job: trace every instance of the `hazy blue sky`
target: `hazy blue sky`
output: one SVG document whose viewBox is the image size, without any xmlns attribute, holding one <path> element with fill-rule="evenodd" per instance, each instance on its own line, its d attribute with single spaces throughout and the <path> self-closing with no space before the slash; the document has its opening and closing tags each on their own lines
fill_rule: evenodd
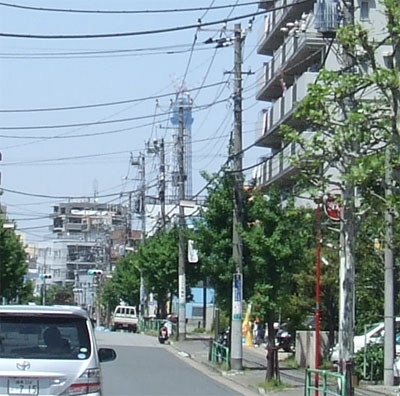
<svg viewBox="0 0 400 396">
<path fill-rule="evenodd" d="M 17 220 L 18 228 L 27 234 L 28 241 L 39 241 L 49 236 L 50 219 L 46 217 L 52 210 L 54 203 L 67 200 L 53 197 L 93 196 L 96 185 L 99 194 L 117 194 L 100 200 L 108 202 L 126 202 L 126 196 L 119 197 L 119 193 L 137 188 L 137 169 L 129 165 L 130 152 L 136 154 L 144 150 L 145 142 L 156 137 L 172 138 L 167 114 L 170 101 L 184 79 L 186 88 L 190 89 L 231 80 L 227 83 L 191 92 L 194 103 L 192 135 L 193 143 L 193 192 L 200 190 L 206 182 L 199 176 L 201 170 L 216 171 L 226 159 L 228 142 L 233 122 L 233 105 L 229 98 L 233 91 L 233 75 L 223 73 L 232 69 L 234 56 L 233 46 L 217 49 L 212 45 L 203 44 L 209 37 L 220 37 L 221 23 L 208 30 L 189 29 L 167 33 L 127 37 L 84 39 L 45 39 L 0 37 L 0 95 L 1 187 L 19 193 L 4 192 L 1 201 L 7 206 L 10 218 Z M 196 24 L 198 19 L 208 22 L 259 11 L 256 4 L 214 10 L 172 13 L 114 14 L 59 12 L 23 9 L 0 5 L 0 33 L 54 36 L 136 32 Z M 46 8 L 97 10 L 160 10 L 242 4 L 250 0 L 163 0 L 130 1 L 36 0 L 12 0 L 9 4 Z M 256 75 L 243 76 L 243 126 L 244 148 L 253 142 L 255 125 L 259 112 L 264 106 L 255 100 Z M 255 51 L 263 16 L 258 16 L 245 41 L 243 70 L 259 71 L 265 59 Z M 43 109 L 82 106 L 152 97 L 152 99 L 110 106 L 53 111 L 27 112 L 3 112 L 9 110 Z M 264 151 L 253 148 L 245 153 L 244 166 L 253 165 Z M 155 181 L 158 161 L 148 159 L 147 184 Z M 54 127 L 69 124 L 84 124 L 141 117 L 137 120 L 71 127 Z M 249 18 L 227 24 L 229 30 L 239 21 L 245 29 Z M 158 106 L 154 97 L 160 95 Z M 25 194 L 36 194 L 44 197 L 35 197 Z"/>
</svg>

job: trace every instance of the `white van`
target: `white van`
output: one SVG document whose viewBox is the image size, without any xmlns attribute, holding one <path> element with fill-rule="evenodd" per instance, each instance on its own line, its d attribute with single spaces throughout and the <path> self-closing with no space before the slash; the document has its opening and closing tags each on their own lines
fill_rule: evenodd
<svg viewBox="0 0 400 396">
<path fill-rule="evenodd" d="M 115 331 L 120 329 L 130 331 L 136 333 L 138 328 L 138 318 L 135 306 L 130 306 L 120 305 L 115 308 L 114 313 L 112 317 L 112 321 L 111 326 L 112 330 Z"/>
<path fill-rule="evenodd" d="M 102 391 L 100 363 L 116 359 L 116 352 L 110 348 L 103 348 L 97 349 L 93 328 L 89 317 L 83 309 L 73 306 L 52 306 L 10 305 L 0 307 L 0 395 L 80 395 L 101 396 Z"/>
<path fill-rule="evenodd" d="M 370 343 L 376 343 L 383 342 L 384 338 L 384 322 L 380 322 L 371 325 L 367 328 L 365 334 L 359 335 L 354 336 L 354 353 L 356 353 Z M 398 336 L 400 333 L 400 317 L 395 317 L 396 349 L 396 354 L 399 355 L 400 353 L 400 340 Z M 338 362 L 339 358 L 339 345 L 337 344 L 333 347 L 330 359 L 334 363 Z"/>
</svg>

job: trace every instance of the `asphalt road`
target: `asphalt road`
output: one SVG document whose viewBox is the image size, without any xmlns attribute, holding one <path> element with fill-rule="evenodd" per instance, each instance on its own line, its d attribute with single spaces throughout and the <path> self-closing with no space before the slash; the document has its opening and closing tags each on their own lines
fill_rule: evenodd
<svg viewBox="0 0 400 396">
<path fill-rule="evenodd" d="M 104 332 L 97 332 L 96 336 L 99 346 L 111 346 L 117 351 L 117 357 L 115 361 L 102 364 L 104 396 L 125 396 L 138 395 L 142 396 L 159 395 L 187 396 L 191 395 L 206 396 L 232 396 L 241 394 L 228 387 L 228 383 L 224 384 L 223 381 L 206 374 L 203 370 L 194 368 L 189 358 L 180 355 L 171 346 L 159 344 L 157 338 L 139 334 Z"/>
</svg>

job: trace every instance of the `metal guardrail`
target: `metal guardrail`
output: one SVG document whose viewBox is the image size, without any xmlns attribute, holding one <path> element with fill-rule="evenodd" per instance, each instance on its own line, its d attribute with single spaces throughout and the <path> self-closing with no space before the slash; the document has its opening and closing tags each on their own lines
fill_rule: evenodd
<svg viewBox="0 0 400 396">
<path fill-rule="evenodd" d="M 346 396 L 345 376 L 339 373 L 334 372 L 326 370 L 308 369 L 306 371 L 306 396 L 320 395 L 323 396 Z M 312 393 L 313 390 L 316 393 Z"/>
<path fill-rule="evenodd" d="M 139 331 L 141 332 L 151 330 L 157 331 L 158 332 L 162 324 L 165 320 L 161 319 L 140 319 L 139 322 Z"/>
<path fill-rule="evenodd" d="M 166 321 L 165 319 L 157 319 L 151 318 L 153 319 L 140 319 L 139 322 L 139 331 L 141 332 L 150 331 L 154 331 L 158 332 L 159 331 L 161 327 Z M 172 332 L 173 333 L 168 336 L 171 336 L 175 334 L 177 334 L 177 324 L 173 322 L 169 322 L 171 326 Z"/>
<path fill-rule="evenodd" d="M 230 348 L 222 344 L 215 341 L 212 342 L 211 357 L 211 361 L 221 366 L 223 365 L 228 371 L 230 368 Z"/>
</svg>

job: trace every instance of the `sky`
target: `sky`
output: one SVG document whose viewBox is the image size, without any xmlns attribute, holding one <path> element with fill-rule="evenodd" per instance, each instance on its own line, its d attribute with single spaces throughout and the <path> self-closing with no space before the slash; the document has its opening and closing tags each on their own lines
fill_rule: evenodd
<svg viewBox="0 0 400 396">
<path fill-rule="evenodd" d="M 16 221 L 18 230 L 26 234 L 26 242 L 38 242 L 51 238 L 49 215 L 56 203 L 98 195 L 101 202 L 127 203 L 127 192 L 138 188 L 138 169 L 130 164 L 130 157 L 145 151 L 146 142 L 164 137 L 167 151 L 171 149 L 170 102 L 182 88 L 189 90 L 193 103 L 192 148 L 193 166 L 193 194 L 199 192 L 206 183 L 199 172 L 217 172 L 227 158 L 229 138 L 233 128 L 233 80 L 234 46 L 215 48 L 215 44 L 204 44 L 208 38 L 233 37 L 234 24 L 239 22 L 246 33 L 243 49 L 243 71 L 252 70 L 253 74 L 243 74 L 243 148 L 254 143 L 256 123 L 260 112 L 267 105 L 256 101 L 256 77 L 266 58 L 257 54 L 256 47 L 264 15 L 256 16 L 250 32 L 248 28 L 249 17 L 227 23 L 225 31 L 223 22 L 202 28 L 173 29 L 179 27 L 196 26 L 199 19 L 204 23 L 260 12 L 255 0 L 133 0 L 93 1 L 73 0 L 11 0 L 0 3 L 0 149 L 2 157 L 0 164 L 2 196 L 1 203 L 7 207 L 8 217 Z M 147 156 L 146 183 L 151 186 L 157 180 L 158 158 Z M 245 151 L 243 167 L 253 166 L 266 150 L 253 148 Z M 89 38 L 85 36 L 132 32 L 129 36 Z M 192 11 L 169 12 L 184 8 L 196 8 Z M 170 28 L 171 32 L 155 33 L 155 31 Z M 141 228 L 136 219 L 132 227 Z M 251 170 L 246 173 L 246 179 L 251 178 Z M 80 38 L 62 38 L 66 36 L 76 36 Z M 7 37 L 11 33 L 18 37 Z"/>
</svg>

